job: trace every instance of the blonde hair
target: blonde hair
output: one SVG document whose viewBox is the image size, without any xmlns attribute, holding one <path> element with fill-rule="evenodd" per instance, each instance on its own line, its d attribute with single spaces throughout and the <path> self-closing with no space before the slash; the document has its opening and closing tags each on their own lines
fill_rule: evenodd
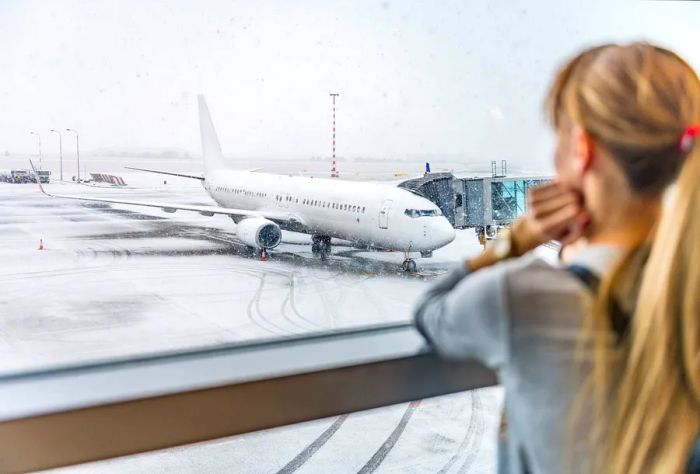
<svg viewBox="0 0 700 474">
<path fill-rule="evenodd" d="M 594 408 L 591 438 L 594 445 L 596 471 L 614 474 L 652 472 L 684 472 L 693 443 L 700 432 L 700 136 L 688 148 L 678 143 L 689 125 L 700 123 L 700 80 L 691 67 L 674 52 L 645 43 L 627 45 L 603 45 L 582 52 L 561 69 L 550 91 L 546 106 L 555 127 L 566 118 L 586 130 L 598 145 L 609 151 L 624 173 L 632 191 L 641 197 L 660 197 L 672 181 L 677 183 L 673 204 L 664 208 L 646 263 L 633 251 L 618 267 L 603 278 L 592 313 L 584 325 L 582 340 L 592 341 L 592 371 L 579 397 L 592 397 Z M 616 343 L 611 322 L 610 296 L 618 293 L 625 280 L 635 274 L 641 278 L 636 308 L 625 336 Z"/>
</svg>

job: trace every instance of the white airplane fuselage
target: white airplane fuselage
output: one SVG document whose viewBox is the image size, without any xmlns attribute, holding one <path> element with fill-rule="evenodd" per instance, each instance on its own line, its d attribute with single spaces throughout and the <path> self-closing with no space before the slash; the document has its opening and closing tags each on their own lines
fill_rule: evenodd
<svg viewBox="0 0 700 474">
<path fill-rule="evenodd" d="M 262 257 L 281 242 L 281 229 L 305 233 L 313 235 L 312 252 L 326 259 L 331 249 L 331 238 L 343 239 L 362 246 L 427 254 L 450 243 L 455 238 L 455 230 L 433 202 L 396 186 L 374 183 L 278 175 L 248 171 L 233 171 L 225 160 L 204 96 L 198 95 L 198 101 L 204 170 L 204 177 L 164 171 L 137 168 L 133 169 L 200 180 L 206 190 L 218 205 L 183 204 L 98 197 L 85 195 L 52 194 L 43 189 L 35 169 L 35 175 L 41 191 L 52 197 L 160 208 L 171 213 L 180 210 L 196 212 L 206 216 L 227 215 L 237 224 L 237 235 L 241 242 L 260 251 Z M 415 271 L 415 262 L 407 255 L 401 268 L 407 271 Z"/>
<path fill-rule="evenodd" d="M 279 221 L 281 229 L 294 230 L 314 235 L 332 237 L 350 241 L 359 245 L 404 251 L 428 252 L 447 245 L 455 238 L 455 230 L 433 202 L 401 188 L 384 184 L 304 177 L 276 175 L 266 173 L 217 170 L 207 174 L 203 186 L 214 200 L 223 207 L 280 214 L 292 222 L 296 219 L 299 225 L 292 225 Z"/>
</svg>

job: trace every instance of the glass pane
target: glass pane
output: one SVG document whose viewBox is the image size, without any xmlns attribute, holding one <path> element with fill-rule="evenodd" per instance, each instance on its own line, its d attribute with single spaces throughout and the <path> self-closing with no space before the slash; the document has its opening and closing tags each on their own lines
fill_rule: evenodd
<svg viewBox="0 0 700 474">
<path fill-rule="evenodd" d="M 532 2 L 521 1 L 440 3 L 407 2 L 241 2 L 84 2 L 61 0 L 53 2 L 1 2 L 0 12 L 0 180 L 0 374 L 82 362 L 410 320 L 423 291 L 438 277 L 482 250 L 482 243 L 527 210 L 527 190 L 554 175 L 551 129 L 540 117 L 543 93 L 564 58 L 593 43 L 647 38 L 675 49 L 696 67 L 700 66 L 695 2 Z M 483 405 L 489 411 L 469 442 L 447 443 L 444 437 L 464 437 L 463 431 L 435 430 L 436 445 L 458 456 L 450 468 L 454 473 L 466 462 L 460 450 L 494 450 L 479 440 L 493 434 L 499 408 Z M 474 405 L 473 398 L 464 394 L 455 405 L 428 405 L 436 419 L 449 419 Z M 329 451 L 342 458 L 354 449 L 348 440 Z M 246 438 L 245 450 L 262 444 L 263 434 Z M 362 416 L 395 419 L 402 409 Z M 360 437 L 367 431 L 359 421 L 354 432 Z M 479 473 L 478 461 L 466 468 Z M 309 433 L 326 429 L 319 423 Z"/>
<path fill-rule="evenodd" d="M 308 7 L 273 1 L 262 6 L 213 1 L 176 8 L 132 2 L 85 5 L 68 0 L 50 3 L 14 2 L 0 6 L 0 35 L 6 47 L 0 55 L 3 89 L 0 204 L 4 290 L 0 371 L 320 330 L 410 318 L 411 308 L 428 281 L 480 247 L 472 228 L 508 222 L 525 212 L 527 191 L 540 175 L 551 175 L 550 130 L 538 117 L 544 88 L 561 59 L 588 43 L 645 36 L 678 49 L 693 65 L 699 62 L 690 22 L 695 6 L 649 2 L 609 8 L 603 1 L 572 8 L 554 2 L 453 5 L 430 8 L 419 3 L 375 2 L 365 9 L 351 3 Z M 425 258 L 411 254 L 428 278 L 402 278 L 400 234 L 386 241 L 352 231 L 329 228 L 300 228 L 312 213 L 317 223 L 341 219 L 356 226 L 378 226 L 384 195 L 375 200 L 364 188 L 317 194 L 309 183 L 333 178 L 338 183 L 372 182 L 391 187 L 429 172 L 428 177 L 450 171 L 461 180 L 505 172 L 516 180 L 494 181 L 487 197 L 480 181 L 454 181 L 448 189 L 431 181 L 420 188 L 456 228 L 457 239 Z M 187 176 L 208 176 L 201 155 L 197 93 L 203 92 L 229 170 L 255 170 L 249 178 L 201 181 Z M 261 226 L 243 232 L 236 223 L 242 217 L 212 214 L 209 206 L 261 211 L 282 229 L 282 244 L 268 250 L 265 263 L 252 244 Z M 166 203 L 154 208 L 45 197 L 31 184 L 28 159 L 33 159 L 48 192 L 102 199 Z M 429 207 L 393 204 L 386 221 L 388 234 L 407 208 L 427 212 Z M 288 188 L 258 183 L 269 174 L 297 180 Z M 329 256 L 327 244 L 313 247 L 312 236 L 331 237 Z M 136 171 L 126 166 L 180 174 L 176 176 Z M 200 212 L 177 209 L 177 205 L 205 207 Z M 409 224 L 421 226 L 424 215 Z"/>
</svg>

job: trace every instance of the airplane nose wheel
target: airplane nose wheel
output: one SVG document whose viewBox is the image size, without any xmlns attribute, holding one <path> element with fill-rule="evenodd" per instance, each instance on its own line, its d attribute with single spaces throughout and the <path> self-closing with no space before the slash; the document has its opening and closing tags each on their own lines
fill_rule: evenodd
<svg viewBox="0 0 700 474">
<path fill-rule="evenodd" d="M 407 256 L 406 258 L 401 265 L 402 270 L 407 273 L 416 273 L 417 271 L 417 265 L 415 260 Z"/>
<path fill-rule="evenodd" d="M 326 261 L 331 252 L 331 238 L 324 236 L 312 236 L 312 254 L 315 256 L 320 256 L 322 261 Z"/>
</svg>

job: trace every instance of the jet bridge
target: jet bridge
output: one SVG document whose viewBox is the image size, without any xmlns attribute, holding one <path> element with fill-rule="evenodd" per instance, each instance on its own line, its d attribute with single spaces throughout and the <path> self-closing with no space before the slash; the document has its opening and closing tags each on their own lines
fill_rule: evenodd
<svg viewBox="0 0 700 474">
<path fill-rule="evenodd" d="M 492 237 L 498 228 L 508 226 L 527 210 L 527 192 L 531 188 L 551 181 L 552 177 L 539 177 L 486 177 L 455 179 L 453 182 L 455 197 L 454 205 L 455 227 L 460 228 L 474 227 L 479 232 L 485 232 L 487 237 Z"/>
<path fill-rule="evenodd" d="M 499 228 L 508 226 L 527 210 L 527 193 L 530 188 L 551 181 L 551 177 L 534 176 L 528 177 L 510 177 L 500 176 L 465 178 L 458 178 L 449 173 L 430 173 L 422 177 L 404 181 L 399 186 L 434 202 L 455 228 L 476 228 L 478 233 L 486 233 L 486 237 L 493 237 Z"/>
</svg>

